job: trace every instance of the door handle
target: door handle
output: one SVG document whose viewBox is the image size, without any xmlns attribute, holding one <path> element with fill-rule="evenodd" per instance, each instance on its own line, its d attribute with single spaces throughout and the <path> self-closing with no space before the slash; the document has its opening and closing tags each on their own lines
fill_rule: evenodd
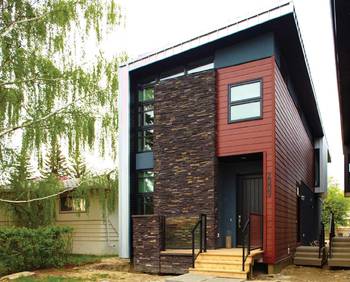
<svg viewBox="0 0 350 282">
<path fill-rule="evenodd" d="M 238 215 L 238 227 L 241 228 L 241 215 Z"/>
</svg>

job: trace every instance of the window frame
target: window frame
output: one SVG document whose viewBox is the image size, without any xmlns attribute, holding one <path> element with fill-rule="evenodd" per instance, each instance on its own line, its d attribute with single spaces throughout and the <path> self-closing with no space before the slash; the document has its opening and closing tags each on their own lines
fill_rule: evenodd
<svg viewBox="0 0 350 282">
<path fill-rule="evenodd" d="M 320 188 L 321 174 L 320 176 L 321 172 L 321 150 L 318 148 L 314 148 L 314 187 Z"/>
<path fill-rule="evenodd" d="M 136 104 L 136 153 L 140 153 L 151 152 L 153 148 L 149 149 L 145 149 L 145 132 L 151 130 L 153 130 L 153 140 L 154 141 L 154 120 L 152 125 L 145 125 L 143 124 L 139 125 L 139 118 L 140 114 L 144 114 L 146 112 L 150 112 L 143 109 L 145 108 L 143 107 L 152 105 L 153 107 L 153 119 L 154 117 L 154 100 L 155 98 L 147 100 L 143 101 L 139 101 L 139 91 L 148 88 L 153 88 L 153 96 L 155 91 L 154 87 L 154 83 L 149 83 L 151 84 L 140 85 L 137 87 Z M 139 149 L 139 139 L 143 140 L 142 143 L 142 150 Z M 142 133 L 142 137 L 138 137 L 140 132 Z M 142 117 L 142 122 L 144 121 L 144 117 Z M 154 143 L 153 141 L 152 143 L 152 148 Z"/>
<path fill-rule="evenodd" d="M 154 199 L 155 181 L 155 177 L 154 170 L 152 169 L 143 169 L 141 170 L 137 170 L 136 173 L 136 179 L 135 196 L 134 194 L 135 200 L 135 214 L 140 215 L 147 215 L 150 213 L 145 213 L 145 208 L 144 201 L 145 197 L 151 197 L 152 201 L 152 207 L 153 213 L 150 214 L 154 214 Z M 139 177 L 139 174 L 141 174 L 145 172 L 152 172 L 153 174 L 153 192 L 139 192 L 138 187 L 139 189 L 139 183 L 140 179 L 151 178 L 149 177 Z M 138 206 L 138 199 L 141 198 L 142 198 L 143 206 L 141 207 Z"/>
<path fill-rule="evenodd" d="M 79 198 L 79 200 L 83 200 L 84 202 L 85 209 L 82 211 L 78 211 L 73 209 L 73 207 L 72 206 L 72 210 L 66 211 L 62 210 L 62 197 L 68 198 L 72 198 L 73 197 L 68 194 L 64 193 L 65 194 L 61 194 L 59 198 L 59 213 L 62 214 L 82 214 L 87 213 L 86 202 L 84 198 Z M 78 200 L 77 198 L 76 200 Z"/>
<path fill-rule="evenodd" d="M 263 79 L 261 78 L 256 78 L 258 79 L 249 80 L 236 83 L 234 83 L 228 84 L 228 100 L 227 104 L 228 110 L 228 123 L 231 124 L 239 122 L 249 121 L 263 119 Z M 231 89 L 234 87 L 250 84 L 256 83 L 259 82 L 260 84 L 260 96 L 251 98 L 244 99 L 237 101 L 232 102 L 231 99 Z M 234 106 L 243 105 L 251 103 L 255 103 L 253 102 L 260 102 L 260 115 L 258 116 L 251 117 L 247 118 L 243 118 L 235 120 L 231 120 L 231 107 Z"/>
</svg>

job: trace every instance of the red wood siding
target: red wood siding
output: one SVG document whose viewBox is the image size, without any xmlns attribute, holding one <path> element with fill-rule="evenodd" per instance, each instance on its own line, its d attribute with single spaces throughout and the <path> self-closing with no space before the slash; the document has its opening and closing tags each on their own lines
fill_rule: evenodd
<svg viewBox="0 0 350 282">
<path fill-rule="evenodd" d="M 268 58 L 236 66 L 219 69 L 217 71 L 217 157 L 245 154 L 248 153 L 262 152 L 264 157 L 264 226 L 264 262 L 269 263 L 274 263 L 275 251 L 274 200 L 274 135 L 275 102 L 274 67 L 274 57 Z M 258 120 L 246 121 L 228 124 L 228 85 L 251 80 L 262 79 L 263 83 L 263 118 Z M 271 190 L 267 193 L 267 179 L 270 179 L 271 186 Z"/>
<path fill-rule="evenodd" d="M 297 109 L 290 95 L 277 65 L 275 66 L 276 104 L 276 146 L 275 150 L 276 154 L 276 202 L 275 206 L 276 210 L 276 261 L 280 260 L 288 256 L 288 247 L 292 253 L 296 246 L 296 236 L 297 229 L 296 222 L 297 218 L 296 201 L 296 182 L 302 181 L 310 187 L 313 187 L 313 145 L 305 129 Z"/>
</svg>

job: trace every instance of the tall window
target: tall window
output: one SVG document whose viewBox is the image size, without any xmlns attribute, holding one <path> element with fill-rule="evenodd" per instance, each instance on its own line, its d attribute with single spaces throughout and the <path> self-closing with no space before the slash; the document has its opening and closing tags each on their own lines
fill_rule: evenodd
<svg viewBox="0 0 350 282">
<path fill-rule="evenodd" d="M 320 149 L 314 149 L 314 185 L 315 187 L 319 187 L 320 185 Z"/>
<path fill-rule="evenodd" d="M 153 131 L 154 119 L 154 90 L 151 86 L 147 88 L 143 88 L 138 91 L 138 119 L 137 142 L 137 151 L 142 152 L 151 151 L 153 146 L 153 137 L 154 129 Z"/>
<path fill-rule="evenodd" d="M 235 122 L 247 120 L 257 119 L 262 117 L 262 81 L 258 80 L 232 85 L 229 88 L 229 122 Z"/>
<path fill-rule="evenodd" d="M 137 173 L 137 181 L 136 206 L 136 210 L 137 214 L 153 214 L 153 203 L 154 181 L 154 175 L 153 171 L 149 170 L 147 171 L 142 171 Z"/>
</svg>

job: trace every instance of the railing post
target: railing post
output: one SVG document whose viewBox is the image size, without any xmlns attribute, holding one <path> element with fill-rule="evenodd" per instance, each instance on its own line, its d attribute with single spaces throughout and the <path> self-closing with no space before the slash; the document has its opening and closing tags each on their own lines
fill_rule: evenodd
<svg viewBox="0 0 350 282">
<path fill-rule="evenodd" d="M 208 215 L 204 214 L 204 252 L 207 252 L 207 216 Z"/>
<path fill-rule="evenodd" d="M 260 218 L 260 230 L 261 228 L 260 233 L 260 239 L 261 243 L 260 244 L 260 248 L 263 249 L 263 240 L 264 238 L 263 233 L 264 225 L 263 227 L 264 222 L 263 219 L 263 215 L 261 215 Z"/>
<path fill-rule="evenodd" d="M 192 231 L 192 266 L 194 269 L 195 265 L 195 237 L 194 233 L 195 233 L 193 229 Z"/>
<path fill-rule="evenodd" d="M 247 253 L 249 256 L 250 252 L 250 244 L 251 242 L 250 243 L 251 236 L 250 238 L 251 228 L 251 215 L 249 215 L 248 231 L 248 248 Z"/>
<path fill-rule="evenodd" d="M 199 240 L 200 242 L 199 250 L 200 254 L 202 252 L 203 244 L 203 218 L 201 214 L 200 219 L 200 236 Z"/>
</svg>

